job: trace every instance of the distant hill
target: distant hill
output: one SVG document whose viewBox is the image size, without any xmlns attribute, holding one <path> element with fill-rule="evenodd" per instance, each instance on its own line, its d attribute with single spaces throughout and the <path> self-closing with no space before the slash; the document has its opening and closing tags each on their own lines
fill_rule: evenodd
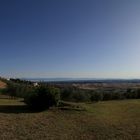
<svg viewBox="0 0 140 140">
<path fill-rule="evenodd" d="M 74 83 L 72 82 L 77 83 L 140 83 L 140 79 L 106 79 L 90 78 L 22 78 L 20 79 L 29 81 L 38 82 L 63 82 Z"/>
</svg>

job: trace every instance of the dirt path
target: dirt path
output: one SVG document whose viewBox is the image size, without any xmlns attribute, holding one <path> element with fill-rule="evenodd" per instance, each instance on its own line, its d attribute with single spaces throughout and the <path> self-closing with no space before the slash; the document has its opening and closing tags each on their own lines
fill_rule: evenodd
<svg viewBox="0 0 140 140">
<path fill-rule="evenodd" d="M 6 83 L 5 83 L 1 81 L 0 82 L 0 87 L 1 89 L 6 87 Z"/>
</svg>

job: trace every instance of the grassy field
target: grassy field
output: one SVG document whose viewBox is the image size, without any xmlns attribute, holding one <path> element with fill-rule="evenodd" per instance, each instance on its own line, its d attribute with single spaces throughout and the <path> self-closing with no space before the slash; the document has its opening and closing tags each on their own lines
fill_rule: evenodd
<svg viewBox="0 0 140 140">
<path fill-rule="evenodd" d="M 71 109 L 62 110 L 57 108 L 52 108 L 51 110 L 42 112 L 30 112 L 26 107 L 20 100 L 0 99 L 0 139 L 5 140 L 37 140 L 95 140 L 140 140 L 140 100 L 113 101 L 102 102 L 90 104 L 77 104 L 83 107 L 86 111 L 78 111 Z"/>
</svg>

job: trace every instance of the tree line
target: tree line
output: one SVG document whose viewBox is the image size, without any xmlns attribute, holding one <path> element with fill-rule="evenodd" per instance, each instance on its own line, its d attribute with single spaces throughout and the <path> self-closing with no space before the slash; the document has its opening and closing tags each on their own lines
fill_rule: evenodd
<svg viewBox="0 0 140 140">
<path fill-rule="evenodd" d="M 140 89 L 132 89 L 130 88 L 128 89 L 124 92 L 106 92 L 103 90 L 90 90 L 80 89 L 76 87 L 71 86 L 67 86 L 59 87 L 58 86 L 49 84 L 41 83 L 37 86 L 34 86 L 34 84 L 32 82 L 24 81 L 17 79 L 12 79 L 9 81 L 7 81 L 7 88 L 5 92 L 5 94 L 9 95 L 14 98 L 16 97 L 23 98 L 25 103 L 32 109 L 43 109 L 48 108 L 52 106 L 56 106 L 58 105 L 60 100 L 66 101 L 81 102 L 94 102 L 111 100 L 115 100 L 134 99 L 140 99 Z"/>
</svg>

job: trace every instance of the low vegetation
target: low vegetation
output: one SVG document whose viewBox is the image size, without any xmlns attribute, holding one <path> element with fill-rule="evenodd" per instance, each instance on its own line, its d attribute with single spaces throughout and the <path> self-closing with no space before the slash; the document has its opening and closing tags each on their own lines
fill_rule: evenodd
<svg viewBox="0 0 140 140">
<path fill-rule="evenodd" d="M 59 89 L 52 87 L 42 86 L 38 86 L 40 87 L 33 88 L 33 90 L 26 94 L 25 98 L 24 96 L 24 101 L 31 109 L 40 110 L 48 109 L 48 108 L 53 106 L 57 106 L 60 100 L 60 93 Z"/>
<path fill-rule="evenodd" d="M 86 89 L 82 89 L 72 86 L 66 86 L 60 87 L 56 85 L 51 84 L 39 83 L 39 85 L 35 86 L 34 87 L 34 83 L 23 80 L 24 81 L 17 79 L 11 79 L 10 81 L 6 81 L 7 85 L 7 88 L 5 92 L 8 95 L 12 98 L 24 98 L 24 102 L 32 109 L 42 110 L 47 109 L 52 106 L 58 106 L 60 100 L 64 101 L 77 102 L 94 102 L 110 100 L 115 100 L 134 99 L 140 99 L 140 90 L 139 88 L 135 88 L 133 89 L 129 88 L 123 91 L 124 92 L 119 92 L 118 89 L 114 89 L 109 91 L 103 90 L 105 89 L 92 90 Z"/>
<path fill-rule="evenodd" d="M 5 81 L 7 86 L 0 90 L 0 139 L 10 139 L 14 140 L 18 139 L 22 140 L 31 139 L 29 140 L 44 139 L 57 140 L 61 139 L 70 140 L 86 140 L 84 139 L 92 140 L 96 139 L 97 140 L 133 140 L 138 140 L 140 137 L 140 101 L 139 96 L 140 90 L 137 88 L 133 89 L 129 88 L 124 92 L 110 92 L 103 90 L 94 90 L 80 89 L 76 87 L 68 86 L 64 86 L 62 87 L 57 85 L 40 83 L 36 86 L 32 83 L 13 79 L 9 81 Z M 110 101 L 106 102 L 106 100 L 117 100 L 115 101 Z"/>
<path fill-rule="evenodd" d="M 66 109 L 56 108 L 52 108 L 49 110 L 41 112 L 32 112 L 26 109 L 26 105 L 20 100 L 16 99 L 10 100 L 12 99 L 0 99 L 0 139 L 7 140 L 11 139 L 14 140 L 39 140 L 37 139 L 44 140 L 86 140 L 86 139 L 91 140 L 139 140 L 140 136 L 140 100 L 136 100 L 112 101 L 105 102 L 87 103 L 70 103 L 66 102 L 62 105 L 66 106 L 70 106 Z M 77 105 L 86 109 L 81 111 L 74 109 Z"/>
<path fill-rule="evenodd" d="M 119 92 L 118 89 L 114 89 L 110 91 L 105 91 L 104 89 L 90 90 L 84 89 L 80 89 L 76 87 L 72 87 L 73 86 L 69 87 L 66 87 L 62 88 L 61 93 L 61 99 L 66 101 L 83 102 L 95 102 L 99 101 L 116 100 L 133 99 L 140 99 L 140 89 L 138 88 L 133 89 L 129 88 L 122 92 Z"/>
<path fill-rule="evenodd" d="M 7 82 L 7 95 L 9 95 L 13 98 L 17 98 L 16 97 L 20 98 L 24 98 L 24 102 L 28 105 L 31 110 L 43 110 L 47 109 L 52 106 L 57 106 L 60 99 L 60 92 L 58 88 L 47 86 L 48 85 L 33 87 L 35 86 L 25 83 L 19 83 L 11 81 L 9 82 Z"/>
</svg>

